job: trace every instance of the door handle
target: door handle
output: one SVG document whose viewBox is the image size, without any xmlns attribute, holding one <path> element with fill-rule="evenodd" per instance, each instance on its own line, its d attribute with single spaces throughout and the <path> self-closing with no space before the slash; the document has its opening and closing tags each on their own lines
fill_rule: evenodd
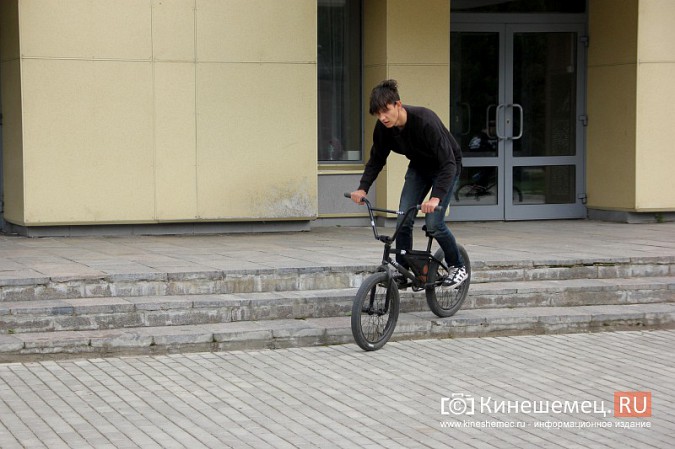
<svg viewBox="0 0 675 449">
<path fill-rule="evenodd" d="M 499 119 L 500 110 L 504 110 L 505 109 L 507 105 L 505 104 L 500 104 L 496 106 L 495 117 L 496 121 L 495 126 L 496 124 L 495 129 L 497 136 L 498 139 L 503 140 L 509 139 L 508 138 L 505 134 L 501 134 L 500 131 L 500 124 L 504 121 Z"/>
<path fill-rule="evenodd" d="M 524 126 L 523 117 L 524 119 L 524 112 L 522 106 L 518 104 L 512 104 L 511 107 L 515 109 L 515 108 L 519 109 L 520 122 L 520 126 L 519 133 L 517 136 L 512 136 L 511 139 L 513 140 L 517 140 L 521 138 L 522 138 L 523 134 Z"/>
</svg>

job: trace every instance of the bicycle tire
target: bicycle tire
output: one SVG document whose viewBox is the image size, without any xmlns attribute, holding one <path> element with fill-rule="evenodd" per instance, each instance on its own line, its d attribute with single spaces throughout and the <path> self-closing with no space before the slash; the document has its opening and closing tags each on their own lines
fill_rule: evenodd
<svg viewBox="0 0 675 449">
<path fill-rule="evenodd" d="M 400 299 L 398 289 L 388 272 L 379 272 L 367 277 L 358 290 L 353 303 L 351 321 L 352 334 L 358 346 L 367 351 L 373 351 L 379 349 L 387 343 L 394 331 L 399 313 Z M 370 307 L 371 296 L 373 300 L 373 307 Z M 387 299 L 389 300 L 388 307 L 386 305 Z"/>
<path fill-rule="evenodd" d="M 455 314 L 462 306 L 468 294 L 471 278 L 471 266 L 468 254 L 463 246 L 458 244 L 457 246 L 464 261 L 467 272 L 467 279 L 458 287 L 445 287 L 440 285 L 435 287 L 428 287 L 426 290 L 426 297 L 429 308 L 433 313 L 439 317 L 449 317 Z M 437 262 L 431 260 L 429 272 L 429 283 L 435 283 L 437 279 L 448 275 L 447 270 Z M 439 260 L 444 260 L 444 255 L 443 250 L 439 248 L 433 256 Z"/>
</svg>

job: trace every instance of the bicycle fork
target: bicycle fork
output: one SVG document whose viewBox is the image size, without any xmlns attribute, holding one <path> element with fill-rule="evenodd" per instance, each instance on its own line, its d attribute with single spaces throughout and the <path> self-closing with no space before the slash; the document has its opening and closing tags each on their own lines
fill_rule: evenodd
<svg viewBox="0 0 675 449">
<path fill-rule="evenodd" d="M 391 289 L 396 287 L 393 280 L 389 277 L 387 281 L 389 285 L 386 290 L 386 295 L 384 303 L 382 307 L 377 307 L 377 301 L 376 296 L 378 285 L 378 283 L 371 288 L 369 298 L 368 305 L 361 310 L 369 315 L 374 315 L 381 316 L 387 314 L 389 311 Z"/>
</svg>

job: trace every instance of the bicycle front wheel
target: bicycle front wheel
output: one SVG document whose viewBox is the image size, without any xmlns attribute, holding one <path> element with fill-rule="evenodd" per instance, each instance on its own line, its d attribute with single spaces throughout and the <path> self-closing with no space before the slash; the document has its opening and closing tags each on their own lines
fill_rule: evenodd
<svg viewBox="0 0 675 449">
<path fill-rule="evenodd" d="M 384 346 L 394 332 L 399 313 L 400 298 L 397 287 L 387 272 L 378 272 L 368 277 L 359 288 L 355 297 L 352 310 L 351 325 L 354 338 L 359 347 L 367 351 L 377 350 Z"/>
<path fill-rule="evenodd" d="M 464 261 L 468 276 L 466 280 L 458 287 L 450 286 L 446 287 L 437 282 L 447 277 L 448 273 L 446 269 L 437 262 L 433 261 L 430 263 L 429 274 L 429 284 L 440 284 L 426 288 L 426 296 L 428 305 L 431 311 L 439 317 L 449 317 L 455 314 L 461 307 L 468 294 L 471 278 L 471 266 L 468 254 L 463 246 L 458 244 L 457 246 Z M 439 248 L 433 256 L 439 260 L 444 260 L 444 255 L 443 250 Z"/>
</svg>

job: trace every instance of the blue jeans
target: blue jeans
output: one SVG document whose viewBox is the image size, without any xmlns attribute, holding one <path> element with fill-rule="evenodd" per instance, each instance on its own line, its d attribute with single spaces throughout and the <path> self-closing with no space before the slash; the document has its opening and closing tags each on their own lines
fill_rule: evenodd
<svg viewBox="0 0 675 449">
<path fill-rule="evenodd" d="M 446 224 L 444 218 L 452 195 L 450 191 L 441 202 L 437 211 L 426 215 L 425 220 L 428 233 L 438 242 L 439 246 L 443 249 L 446 261 L 449 267 L 458 266 L 463 266 L 464 262 L 458 249 L 455 238 Z M 424 176 L 414 169 L 409 167 L 406 174 L 400 200 L 399 210 L 404 211 L 413 206 L 422 203 L 436 181 L 436 177 Z M 403 216 L 397 217 L 397 225 L 402 225 L 396 239 L 396 245 L 397 249 L 411 250 L 413 245 L 413 228 L 415 215 L 410 215 L 405 223 L 401 224 Z M 397 262 L 407 267 L 401 256 L 397 255 Z M 453 188 L 456 181 L 457 175 L 452 184 Z"/>
</svg>

